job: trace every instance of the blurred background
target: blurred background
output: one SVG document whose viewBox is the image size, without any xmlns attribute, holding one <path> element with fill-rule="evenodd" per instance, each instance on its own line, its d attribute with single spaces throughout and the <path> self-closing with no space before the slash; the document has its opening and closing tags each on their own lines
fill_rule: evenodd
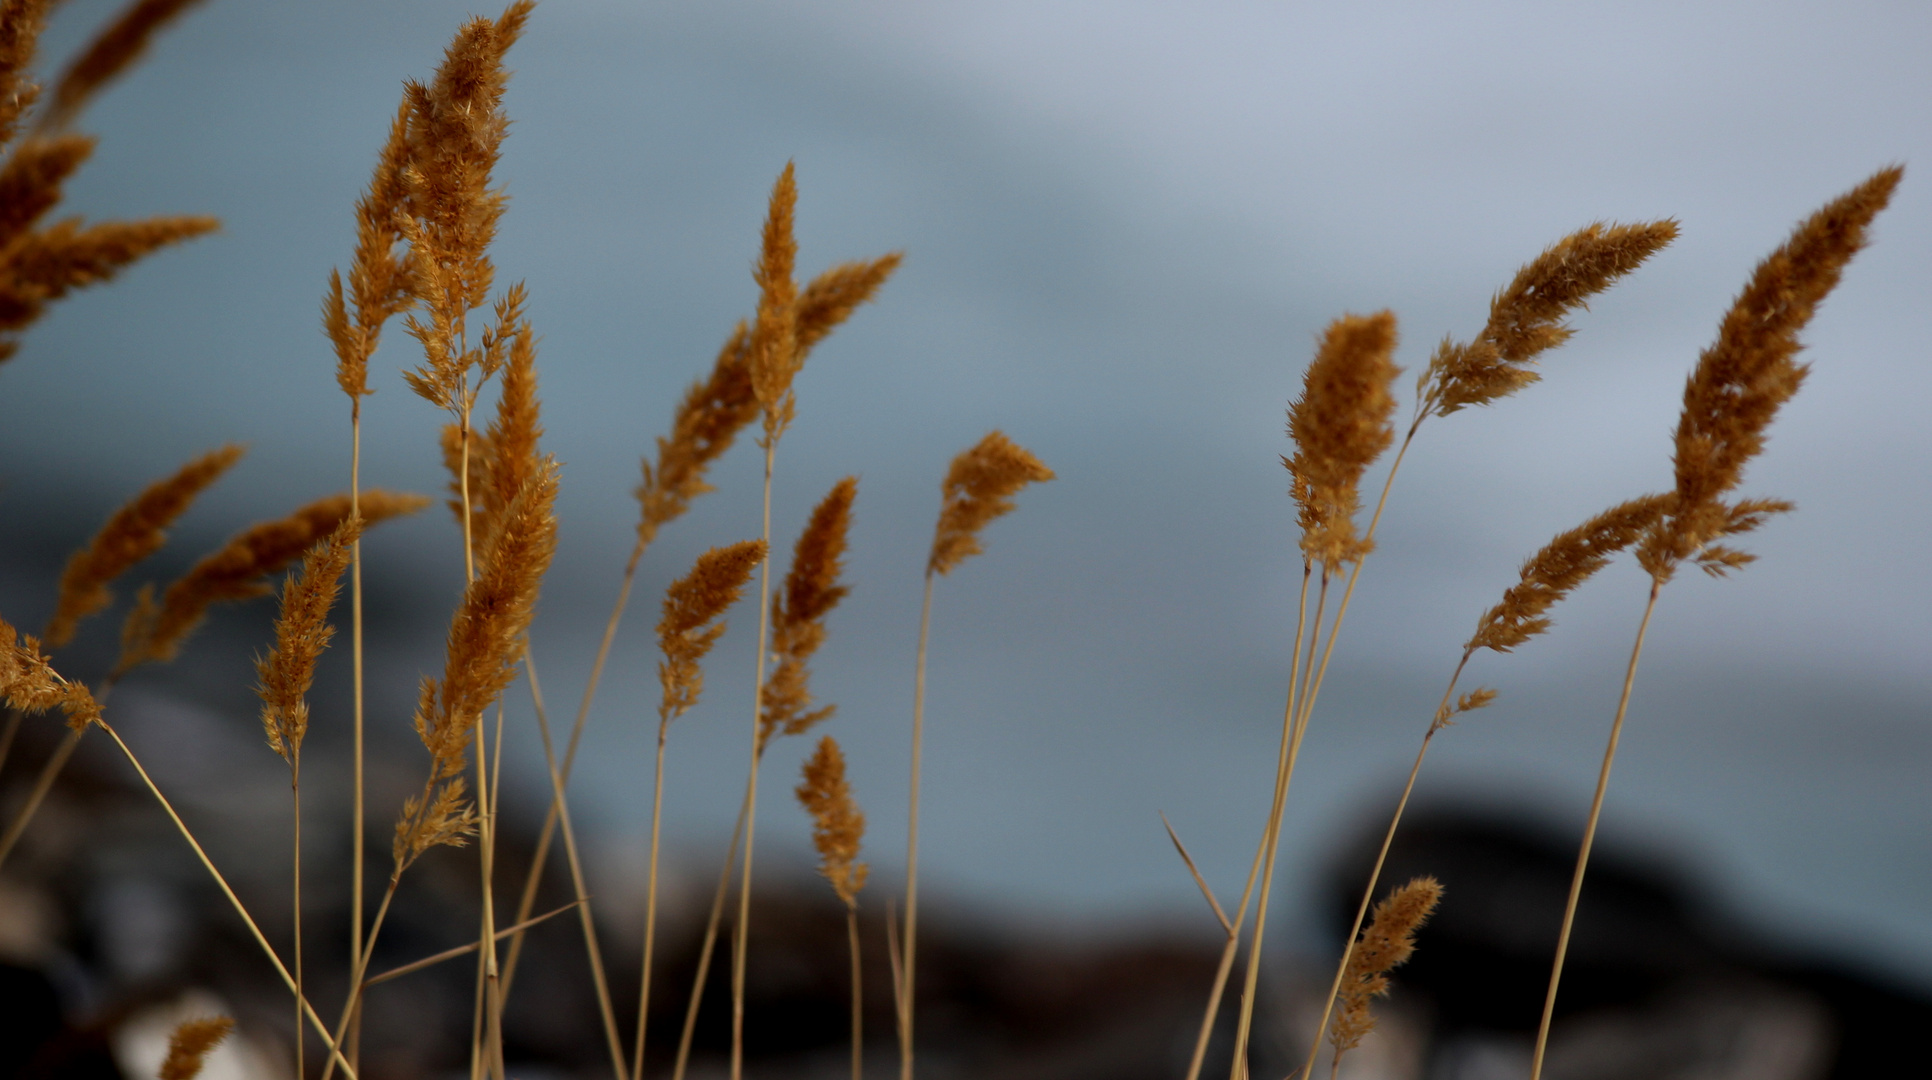
<svg viewBox="0 0 1932 1080">
<path fill-rule="evenodd" d="M 1295 1065 L 1294 980 L 1333 961 L 1361 843 L 1385 817 L 1468 629 L 1541 542 L 1614 501 L 1666 486 L 1680 383 L 1751 269 L 1803 216 L 1887 163 L 1908 166 L 1895 202 L 1806 335 L 1813 372 L 1745 486 L 1800 506 L 1751 540 L 1762 560 L 1731 580 L 1679 579 L 1654 621 L 1604 819 L 1604 846 L 1699 948 L 1775 987 L 1776 1027 L 1843 1049 L 1846 985 L 1906 1008 L 1932 992 L 1932 686 L 1923 538 L 1932 524 L 1925 342 L 1932 341 L 1932 199 L 1926 189 L 1929 14 L 1902 4 L 1219 4 L 549 3 L 513 51 L 499 279 L 530 285 L 550 449 L 564 462 L 561 549 L 532 639 L 554 712 L 573 713 L 632 540 L 638 461 L 755 294 L 748 269 L 772 178 L 797 163 L 801 277 L 840 260 L 906 251 L 895 279 L 812 357 L 777 465 L 773 538 L 788 547 L 813 503 L 842 475 L 861 477 L 846 599 L 813 674 L 870 820 L 868 919 L 900 881 L 919 580 L 946 462 L 997 426 L 1058 471 L 988 532 L 988 552 L 939 584 L 933 621 L 921 856 L 939 970 L 1020 955 L 1054 968 L 1089 1006 L 1125 985 L 1161 987 L 1180 1039 L 1118 1053 L 1176 1076 L 1221 935 L 1160 825 L 1165 811 L 1225 904 L 1237 898 L 1268 804 L 1298 569 L 1282 414 L 1323 325 L 1341 312 L 1396 311 L 1411 371 L 1441 337 L 1478 331 L 1491 293 L 1548 243 L 1593 220 L 1678 219 L 1682 238 L 1573 321 L 1579 333 L 1520 397 L 1426 424 L 1398 479 L 1290 794 L 1274 916 L 1282 1068 Z M 0 370 L 0 612 L 25 629 L 45 622 L 60 562 L 141 485 L 222 441 L 252 449 L 131 581 L 168 580 L 238 527 L 347 485 L 348 413 L 316 315 L 327 272 L 349 260 L 353 208 L 406 78 L 427 78 L 469 3 L 211 3 L 188 16 L 79 125 L 102 141 L 64 206 L 91 219 L 207 212 L 224 230 L 62 302 Z M 1618 563 L 1557 611 L 1558 631 L 1509 656 L 1479 656 L 1471 674 L 1503 697 L 1438 741 L 1417 796 L 1444 852 L 1508 850 L 1559 879 L 1584 817 L 1645 582 Z M 178 958 L 111 959 L 116 911 L 219 913 L 118 760 L 86 748 L 72 799 L 7 870 L 8 926 L 82 1013 L 168 981 Z M 258 738 L 250 660 L 266 648 L 270 603 L 218 616 L 177 668 L 144 671 L 115 693 L 126 731 L 271 910 L 286 867 L 286 772 Z M 648 555 L 590 723 L 572 802 L 614 951 L 635 939 L 647 823 L 657 597 L 704 547 L 758 535 L 759 463 L 747 442 L 714 470 L 716 487 Z M 386 755 L 370 814 L 378 837 L 423 764 L 406 727 L 417 675 L 434 670 L 462 571 L 457 528 L 441 510 L 384 526 L 370 543 L 372 735 Z M 672 729 L 665 827 L 677 903 L 702 907 L 742 788 L 755 614 L 747 604 L 709 663 L 705 702 Z M 413 343 L 394 327 L 374 365 L 364 428 L 364 483 L 439 494 L 438 414 L 401 384 Z M 789 792 L 805 740 L 768 756 L 758 843 L 778 923 L 829 917 L 829 994 L 842 994 L 840 931 Z M 1527 1052 L 1518 1016 L 1458 1019 L 1443 997 L 1411 1009 L 1414 1046 L 1377 1051 L 1385 1075 L 1514 1076 Z M 1039 1075 L 1126 1075 L 1005 1034 L 993 1051 L 974 1017 L 1043 1014 L 987 990 L 934 1021 L 935 1067 Z M 324 659 L 305 797 L 318 867 L 346 852 L 346 652 Z M 524 692 L 513 690 L 512 799 L 538 816 L 547 787 Z M 70 0 L 51 24 L 41 70 L 51 71 L 119 5 Z M 96 675 L 112 658 L 114 619 L 92 623 L 62 668 Z M 593 1071 L 598 1050 L 545 1050 L 533 1034 L 529 1060 Z M 51 723 L 6 770 L 11 813 Z M 265 983 L 259 1052 L 273 1060 L 282 1009 Z M 395 1061 L 395 1076 L 443 1069 L 434 1057 Z M 1505 1033 L 1444 1051 L 1460 1029 Z"/>
</svg>

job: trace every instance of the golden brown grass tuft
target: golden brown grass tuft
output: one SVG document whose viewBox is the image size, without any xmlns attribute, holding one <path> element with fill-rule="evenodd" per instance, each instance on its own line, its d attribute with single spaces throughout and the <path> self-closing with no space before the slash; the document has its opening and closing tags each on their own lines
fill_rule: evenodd
<svg viewBox="0 0 1932 1080">
<path fill-rule="evenodd" d="M 760 256 L 753 273 L 761 293 L 749 344 L 750 375 L 753 391 L 762 413 L 764 427 L 761 444 L 769 449 L 793 420 L 795 405 L 792 383 L 803 362 L 798 323 L 798 295 L 794 275 L 797 245 L 794 236 L 794 219 L 797 194 L 793 166 L 789 161 L 774 184 L 762 233 Z"/>
<path fill-rule="evenodd" d="M 59 648 L 69 643 L 81 621 L 112 603 L 109 583 L 163 546 L 167 527 L 192 504 L 195 498 L 229 469 L 244 453 L 244 447 L 232 444 L 193 459 L 169 477 L 155 482 L 111 516 L 86 547 L 71 557 L 62 574 L 55 611 L 43 634 L 50 647 Z"/>
<path fill-rule="evenodd" d="M 820 859 L 819 872 L 825 877 L 841 900 L 849 907 L 856 906 L 858 892 L 864 887 L 868 874 L 868 865 L 856 862 L 865 828 L 865 819 L 852 800 L 850 786 L 845 776 L 845 759 L 836 741 L 828 735 L 821 739 L 813 755 L 803 765 L 803 782 L 795 790 L 795 794 L 813 819 L 813 842 Z"/>
<path fill-rule="evenodd" d="M 532 617 L 542 581 L 555 551 L 557 468 L 547 458 L 504 512 L 479 563 L 479 574 L 469 583 L 450 627 L 443 678 L 423 678 L 413 724 L 433 760 L 423 794 L 410 799 L 396 828 L 395 851 L 398 868 L 407 865 L 432 845 L 460 843 L 471 823 L 460 774 L 481 716 L 512 681 L 522 654 L 522 640 Z"/>
<path fill-rule="evenodd" d="M 1868 241 L 1869 224 L 1888 202 L 1903 174 L 1902 167 L 1884 168 L 1801 223 L 1786 242 L 1761 263 L 1722 321 L 1716 342 L 1703 351 L 1686 385 L 1674 449 L 1676 503 L 1638 549 L 1641 563 L 1658 580 L 1668 580 L 1680 562 L 1690 558 L 1713 576 L 1744 565 L 1754 557 L 1714 541 L 1753 530 L 1771 514 L 1788 511 L 1791 504 L 1769 500 L 1726 502 L 1724 496 L 1740 483 L 1746 464 L 1764 448 L 1766 430 L 1781 407 L 1800 387 L 1809 367 L 1795 359 L 1802 347 L 1798 337 L 1818 306 L 1838 283 L 1845 265 Z"/>
<path fill-rule="evenodd" d="M 172 660 L 214 603 L 246 600 L 272 591 L 265 578 L 285 568 L 316 542 L 333 531 L 352 515 L 349 495 L 337 494 L 312 502 L 283 519 L 257 524 L 232 537 L 224 546 L 200 561 L 155 601 L 151 587 L 144 587 L 123 628 L 123 651 L 114 673 L 117 677 L 141 663 Z M 361 493 L 361 514 L 365 528 L 386 519 L 420 510 L 429 501 L 416 495 L 374 490 Z"/>
<path fill-rule="evenodd" d="M 356 206 L 357 239 L 349 274 L 348 293 L 345 297 L 340 271 L 332 271 L 323 305 L 323 327 L 336 352 L 338 386 L 355 401 L 373 392 L 367 386 L 367 364 L 379 344 L 381 330 L 390 318 L 408 309 L 414 302 L 410 255 L 407 249 L 397 252 L 403 233 L 396 219 L 409 197 L 405 174 L 409 161 L 409 109 L 406 101 L 399 108 L 369 184 Z"/>
<path fill-rule="evenodd" d="M 1388 972 L 1410 959 L 1415 949 L 1414 936 L 1434 911 L 1444 890 L 1434 877 L 1420 877 L 1395 890 L 1375 908 L 1374 917 L 1354 947 L 1340 995 L 1340 1004 L 1330 1036 L 1337 1062 L 1343 1053 L 1358 1046 L 1363 1038 L 1375 1028 L 1375 1020 L 1370 1007 L 1373 999 L 1389 992 Z"/>
<path fill-rule="evenodd" d="M 1670 508 L 1674 495 L 1650 495 L 1621 503 L 1556 536 L 1522 565 L 1519 582 L 1506 590 L 1501 600 L 1479 619 L 1477 631 L 1465 644 L 1466 649 L 1488 648 L 1503 653 L 1550 629 L 1547 611 L 1609 562 L 1612 556 L 1630 546 Z"/>
<path fill-rule="evenodd" d="M 1529 365 L 1538 354 L 1565 343 L 1574 332 L 1562 320 L 1675 239 L 1679 231 L 1674 219 L 1630 225 L 1594 223 L 1563 238 L 1519 270 L 1513 281 L 1492 299 L 1490 316 L 1483 330 L 1470 344 L 1459 344 L 1445 337 L 1418 380 L 1417 417 L 1449 414 L 1469 406 L 1487 404 L 1537 381 L 1540 377 Z"/>
<path fill-rule="evenodd" d="M 1387 310 L 1368 316 L 1343 316 L 1329 324 L 1315 357 L 1305 372 L 1303 393 L 1289 406 L 1289 434 L 1297 449 L 1293 457 L 1282 459 L 1291 474 L 1292 491 L 1298 506 L 1304 557 L 1332 569 L 1359 560 L 1372 549 L 1372 540 L 1356 536 L 1354 517 L 1359 508 L 1359 482 L 1365 470 L 1394 440 L 1391 418 L 1396 403 L 1389 388 L 1400 371 L 1391 360 L 1397 340 L 1395 316 Z"/>
<path fill-rule="evenodd" d="M 257 662 L 258 692 L 263 701 L 262 719 L 270 747 L 290 762 L 299 751 L 309 723 L 306 699 L 318 659 L 334 635 L 328 617 L 338 593 L 340 579 L 349 564 L 351 546 L 361 533 L 361 522 L 353 517 L 346 519 L 305 554 L 300 572 L 290 576 L 283 589 L 280 614 L 275 625 L 275 643 L 268 655 Z"/>
<path fill-rule="evenodd" d="M 870 299 L 904 260 L 902 253 L 890 253 L 875 260 L 843 262 L 822 272 L 809 283 L 798 297 L 795 329 L 797 348 L 802 356 L 846 320 L 857 307 Z"/>
<path fill-rule="evenodd" d="M 771 649 L 775 664 L 764 686 L 759 737 L 760 743 L 778 734 L 798 736 L 834 714 L 833 705 L 812 709 L 808 664 L 826 636 L 825 618 L 850 590 L 839 583 L 858 479 L 848 476 L 837 483 L 819 503 L 797 542 L 791 567 L 781 591 L 773 596 L 771 606 Z"/>
<path fill-rule="evenodd" d="M 66 716 L 70 727 L 78 733 L 100 718 L 100 708 L 85 685 L 64 679 L 39 650 L 39 641 L 31 635 L 22 637 L 5 619 L 0 619 L 0 697 L 11 708 L 25 714 L 36 714 L 58 707 Z"/>
<path fill-rule="evenodd" d="M 47 305 L 74 289 L 110 280 L 122 268 L 163 247 L 215 231 L 220 226 L 217 219 L 204 216 L 175 216 L 128 222 L 107 222 L 84 226 L 78 219 L 69 219 L 15 237 L 0 254 L 0 333 L 18 333 L 38 319 Z M 0 337 L 0 361 L 17 351 L 18 340 Z"/>
<path fill-rule="evenodd" d="M 66 126 L 104 86 L 139 61 L 156 33 L 200 0 L 132 0 L 115 20 L 97 34 L 63 73 L 38 124 L 42 129 L 57 129 Z"/>
<path fill-rule="evenodd" d="M 704 685 L 700 662 L 727 628 L 718 618 L 739 599 L 753 569 L 765 558 L 764 542 L 752 540 L 708 550 L 698 557 L 691 571 L 668 587 L 657 632 L 664 659 L 659 665 L 662 698 L 659 712 L 661 721 L 669 721 L 695 705 Z"/>
<path fill-rule="evenodd" d="M 942 485 L 942 504 L 926 573 L 946 575 L 967 558 L 983 551 L 977 535 L 988 523 L 1016 508 L 1011 497 L 1027 484 L 1052 480 L 1056 475 L 1031 453 L 996 430 L 953 459 Z"/>
<path fill-rule="evenodd" d="M 39 87 L 34 83 L 28 70 L 37 50 L 39 36 L 55 0 L 9 0 L 0 6 L 0 144 L 10 141 L 17 130 L 20 119 L 38 98 Z"/>
<path fill-rule="evenodd" d="M 201 1072 L 205 1059 L 234 1029 L 235 1022 L 226 1016 L 185 1021 L 175 1028 L 170 1038 L 167 1054 L 158 1072 L 159 1080 L 193 1080 Z"/>
</svg>

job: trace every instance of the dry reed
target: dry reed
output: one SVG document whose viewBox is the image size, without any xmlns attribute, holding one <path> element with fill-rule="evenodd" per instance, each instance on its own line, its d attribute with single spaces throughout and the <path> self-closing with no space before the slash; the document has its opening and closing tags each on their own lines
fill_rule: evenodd
<svg viewBox="0 0 1932 1080">
<path fill-rule="evenodd" d="M 1331 1072 L 1332 1078 L 1344 1053 L 1355 1048 L 1375 1027 L 1376 1021 L 1370 1006 L 1374 998 L 1387 996 L 1390 988 L 1388 973 L 1412 957 L 1415 947 L 1414 936 L 1431 915 L 1440 901 L 1443 887 L 1433 877 L 1418 877 L 1398 889 L 1376 906 L 1374 918 L 1355 945 L 1343 982 L 1340 1009 L 1329 1037 L 1335 1050 Z"/>
<path fill-rule="evenodd" d="M 851 1051 L 853 1080 L 863 1080 L 863 1001 L 861 956 L 857 917 L 857 895 L 868 877 L 868 865 L 856 862 L 865 828 L 865 818 L 853 802 L 841 750 L 833 737 L 825 736 L 803 766 L 801 783 L 794 792 L 813 820 L 813 842 L 820 859 L 819 870 L 846 907 L 848 945 L 851 968 Z"/>
<path fill-rule="evenodd" d="M 201 1071 L 206 1058 L 234 1029 L 234 1019 L 226 1017 L 213 1017 L 185 1021 L 176 1026 L 170 1037 L 166 1056 L 158 1072 L 158 1080 L 195 1080 Z"/>
<path fill-rule="evenodd" d="M 107 586 L 122 574 L 164 546 L 167 528 L 193 503 L 194 499 L 243 456 L 244 448 L 232 444 L 194 459 L 170 476 L 155 482 L 110 517 L 86 548 L 72 555 L 62 574 L 55 610 L 43 635 L 50 647 L 58 648 L 70 642 L 81 620 L 111 605 L 113 598 Z"/>
<path fill-rule="evenodd" d="M 915 690 L 908 804 L 908 835 L 905 916 L 895 992 L 897 1025 L 901 1054 L 901 1080 L 912 1080 L 914 1061 L 914 1014 L 918 901 L 917 884 L 920 792 L 927 648 L 935 577 L 949 574 L 966 559 L 983 551 L 978 535 L 992 521 L 1016 508 L 1012 497 L 1027 484 L 1054 480 L 1055 474 L 1031 453 L 994 429 L 973 446 L 955 456 L 942 483 L 942 502 L 926 569 L 919 636 L 915 664 Z"/>
<path fill-rule="evenodd" d="M 1791 510 L 1791 504 L 1774 499 L 1724 499 L 1741 481 L 1745 467 L 1764 447 L 1766 430 L 1780 408 L 1801 386 L 1808 366 L 1798 362 L 1799 334 L 1840 279 L 1844 267 L 1868 241 L 1867 230 L 1903 178 L 1902 167 L 1886 167 L 1804 220 L 1783 245 L 1761 262 L 1722 320 L 1716 341 L 1703 351 L 1687 382 L 1674 443 L 1675 490 L 1663 513 L 1649 524 L 1637 546 L 1638 561 L 1651 577 L 1648 599 L 1633 643 L 1573 873 L 1532 1058 L 1531 1080 L 1540 1080 L 1554 1010 L 1577 905 L 1647 633 L 1661 589 L 1685 560 L 1717 577 L 1748 564 L 1755 556 L 1716 541 L 1752 531 L 1772 514 Z"/>
<path fill-rule="evenodd" d="M 56 129 L 66 126 L 106 85 L 140 60 L 154 35 L 201 0 L 131 0 L 114 21 L 101 30 L 68 66 L 57 83 L 46 108 L 39 117 L 39 126 L 44 129 Z"/>
</svg>

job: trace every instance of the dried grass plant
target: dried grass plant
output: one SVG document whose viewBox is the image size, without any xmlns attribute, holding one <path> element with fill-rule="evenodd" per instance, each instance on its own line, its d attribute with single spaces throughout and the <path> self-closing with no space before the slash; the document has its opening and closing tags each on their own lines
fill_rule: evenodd
<svg viewBox="0 0 1932 1080">
<path fill-rule="evenodd" d="M 41 639 L 0 620 L 0 767 L 25 718 L 57 712 L 69 726 L 0 841 L 3 863 L 88 728 L 103 730 L 194 853 L 293 998 L 296 1076 L 307 1075 L 310 1030 L 325 1052 L 322 1079 L 358 1077 L 361 1011 L 368 988 L 474 953 L 470 1080 L 506 1080 L 504 1017 L 529 928 L 575 910 L 615 1080 L 644 1080 L 659 919 L 659 865 L 669 728 L 701 702 L 707 658 L 756 571 L 758 616 L 746 785 L 706 922 L 672 1077 L 686 1076 L 698 1012 L 733 886 L 730 1077 L 744 1075 L 747 965 L 760 766 L 773 739 L 817 731 L 835 712 L 811 693 L 811 668 L 842 598 L 857 479 L 838 480 L 805 522 L 782 584 L 771 580 L 772 488 L 777 445 L 798 417 L 797 380 L 810 353 L 892 276 L 901 256 L 838 264 L 800 286 L 796 274 L 796 179 L 789 163 L 772 186 L 753 270 L 758 303 L 683 397 L 641 471 L 636 530 L 565 747 L 554 746 L 529 632 L 556 546 L 559 464 L 543 451 L 537 341 L 523 284 L 498 289 L 491 246 L 507 201 L 493 174 L 506 133 L 507 52 L 525 30 L 533 5 L 520 1 L 462 25 L 428 82 L 408 82 L 355 213 L 349 266 L 328 276 L 321 321 L 350 410 L 350 489 L 239 532 L 165 588 L 141 587 L 124 617 L 119 660 L 93 687 L 62 674 L 53 657 L 89 618 L 113 608 L 115 584 L 163 546 L 178 518 L 243 456 L 236 445 L 202 454 L 136 494 L 67 562 Z M 1572 879 L 1531 1070 L 1539 1078 L 1575 911 L 1647 633 L 1662 589 L 1685 564 L 1719 577 L 1752 561 L 1734 542 L 1791 504 L 1735 494 L 1779 410 L 1804 381 L 1799 338 L 1901 180 L 1885 169 L 1809 218 L 1756 270 L 1688 379 L 1673 448 L 1673 489 L 1620 503 L 1549 540 L 1477 623 L 1432 714 L 1361 897 L 1300 1076 L 1308 1080 L 1324 1037 L 1335 1051 L 1329 1075 L 1377 1024 L 1373 1008 L 1443 894 L 1434 878 L 1416 878 L 1372 907 L 1382 871 L 1433 738 L 1498 694 L 1460 682 L 1478 652 L 1510 653 L 1552 629 L 1553 607 L 1627 549 L 1650 580 Z M 1238 904 L 1225 910 L 1170 825 L 1168 834 L 1226 935 L 1187 1075 L 1198 1080 L 1250 918 L 1231 1078 L 1245 1080 L 1286 799 L 1337 642 L 1401 463 L 1425 420 L 1492 403 L 1537 381 L 1536 360 L 1571 337 L 1568 317 L 1677 237 L 1673 220 L 1628 225 L 1594 223 L 1550 245 L 1493 297 L 1484 327 L 1466 343 L 1444 338 L 1421 371 L 1406 432 L 1397 440 L 1398 325 L 1393 312 L 1341 316 L 1325 329 L 1288 413 L 1290 492 L 1296 507 L 1302 568 L 1272 800 Z M 464 572 L 438 675 L 422 678 L 411 720 L 428 765 L 395 821 L 386 886 L 365 918 L 365 691 L 361 532 L 370 525 L 423 508 L 428 499 L 362 487 L 362 411 L 384 327 L 399 316 L 423 355 L 403 380 L 443 415 L 430 431 L 444 453 Z M 213 608 L 273 593 L 272 578 L 300 562 L 283 586 L 271 643 L 256 664 L 264 737 L 290 770 L 293 947 L 277 949 L 105 712 L 111 688 L 136 671 L 176 659 Z M 659 694 L 638 1011 L 628 1045 L 616 1017 L 566 789 L 640 563 L 659 535 L 711 489 L 709 471 L 755 420 L 762 454 L 761 537 L 707 550 L 666 592 L 657 628 Z M 28 72 L 51 0 L 0 0 L 0 361 L 49 304 L 163 247 L 213 230 L 213 219 L 186 217 L 94 224 L 46 220 L 94 143 L 70 130 L 90 102 L 196 0 L 132 0 L 73 61 L 44 101 Z M 353 754 L 350 972 L 341 1011 L 326 1020 L 307 998 L 314 963 L 304 954 L 302 770 L 312 688 L 343 576 L 349 577 Z M 951 461 L 926 565 L 915 663 L 904 894 L 884 901 L 901 1080 L 914 1077 L 918 958 L 920 793 L 933 587 L 983 550 L 985 530 L 1027 485 L 1055 478 L 1035 456 L 995 430 Z M 810 816 L 819 870 L 845 910 L 850 971 L 851 1073 L 861 1080 L 864 1045 L 858 898 L 869 870 L 859 859 L 864 829 L 838 741 L 821 737 L 793 791 Z M 434 847 L 470 847 L 478 860 L 476 939 L 376 974 L 370 966 L 406 872 Z M 496 893 L 508 689 L 526 678 L 550 785 L 546 813 L 512 918 L 500 919 Z M 233 1025 L 225 1018 L 181 1025 L 160 1075 L 187 1080 Z M 533 916 L 557 833 L 562 834 L 571 901 Z M 1395 449 L 1365 524 L 1363 483 Z"/>
</svg>

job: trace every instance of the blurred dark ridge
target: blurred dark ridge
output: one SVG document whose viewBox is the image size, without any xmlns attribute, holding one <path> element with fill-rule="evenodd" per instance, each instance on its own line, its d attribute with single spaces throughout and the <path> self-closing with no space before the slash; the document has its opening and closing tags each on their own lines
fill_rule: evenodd
<svg viewBox="0 0 1932 1080">
<path fill-rule="evenodd" d="M 1835 1080 L 1916 1072 L 1924 1068 L 1924 1032 L 1932 1029 L 1932 1000 L 1883 979 L 1754 933 L 1703 896 L 1690 869 L 1600 839 L 1589 864 L 1560 989 L 1544 1075 L 1554 1080 L 1732 1077 L 1772 1080 Z M 1378 892 L 1428 873 L 1445 886 L 1443 906 L 1419 937 L 1417 955 L 1396 974 L 1396 1005 L 1423 1048 L 1416 1074 L 1432 1080 L 1479 1080 L 1526 1076 L 1576 854 L 1577 835 L 1555 831 L 1541 815 L 1443 806 L 1411 815 L 1393 844 Z M 1355 841 L 1328 876 L 1326 916 L 1336 940 L 1347 931 L 1381 836 L 1380 829 Z"/>
</svg>

